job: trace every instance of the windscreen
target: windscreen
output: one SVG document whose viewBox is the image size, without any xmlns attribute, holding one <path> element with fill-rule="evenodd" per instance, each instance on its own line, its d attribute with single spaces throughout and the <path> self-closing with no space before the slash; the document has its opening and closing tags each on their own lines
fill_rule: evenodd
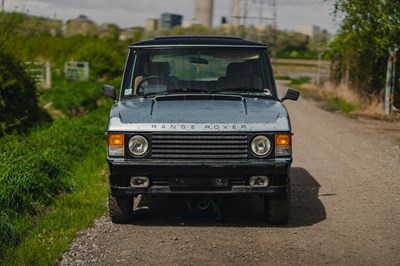
<svg viewBox="0 0 400 266">
<path fill-rule="evenodd" d="M 126 68 L 125 80 L 122 95 L 123 97 L 150 96 L 163 94 L 184 93 L 209 93 L 236 94 L 247 96 L 275 97 L 275 87 L 267 59 L 265 50 L 259 49 L 239 49 L 205 48 L 176 48 L 174 49 L 145 49 L 131 52 L 131 57 Z"/>
</svg>

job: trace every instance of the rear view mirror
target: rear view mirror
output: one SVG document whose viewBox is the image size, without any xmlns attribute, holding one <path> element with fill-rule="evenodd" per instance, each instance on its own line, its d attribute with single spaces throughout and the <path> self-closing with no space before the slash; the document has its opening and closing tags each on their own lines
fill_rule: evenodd
<svg viewBox="0 0 400 266">
<path fill-rule="evenodd" d="M 102 91 L 104 95 L 115 100 L 116 98 L 116 91 L 114 87 L 110 85 L 103 85 L 102 87 Z"/>
<path fill-rule="evenodd" d="M 287 89 L 284 96 L 281 100 L 282 103 L 283 101 L 288 99 L 289 100 L 297 101 L 300 95 L 300 92 L 291 88 L 287 88 Z"/>
<path fill-rule="evenodd" d="M 189 60 L 190 63 L 199 64 L 207 64 L 209 63 L 207 59 L 198 57 L 190 57 Z"/>
</svg>

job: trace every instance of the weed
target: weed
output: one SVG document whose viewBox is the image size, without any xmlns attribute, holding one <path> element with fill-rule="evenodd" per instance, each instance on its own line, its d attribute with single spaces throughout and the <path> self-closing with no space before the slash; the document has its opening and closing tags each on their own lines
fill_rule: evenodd
<svg viewBox="0 0 400 266">
<path fill-rule="evenodd" d="M 301 77 L 297 78 L 292 78 L 291 81 L 290 86 L 300 86 L 304 84 L 308 83 L 312 80 L 311 79 L 310 77 Z"/>
<path fill-rule="evenodd" d="M 331 99 L 327 99 L 326 102 L 327 103 L 329 107 L 333 108 L 334 110 L 338 110 L 343 112 L 348 113 L 355 111 L 357 108 L 357 106 L 353 104 L 349 103 L 342 99 L 338 98 L 329 98 Z"/>
</svg>

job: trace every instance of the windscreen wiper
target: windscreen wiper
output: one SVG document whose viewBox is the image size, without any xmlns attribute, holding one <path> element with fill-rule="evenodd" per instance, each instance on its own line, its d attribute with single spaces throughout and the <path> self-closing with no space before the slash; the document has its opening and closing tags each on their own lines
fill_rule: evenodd
<svg viewBox="0 0 400 266">
<path fill-rule="evenodd" d="M 210 94 L 218 93 L 223 92 L 233 92 L 244 93 L 248 92 L 252 93 L 256 92 L 259 93 L 263 93 L 263 91 L 257 88 L 249 87 L 233 87 L 231 88 L 225 88 L 213 91 L 210 92 Z"/>
<path fill-rule="evenodd" d="M 167 95 L 177 93 L 188 93 L 192 92 L 207 93 L 211 93 L 211 91 L 206 89 L 185 88 L 184 88 L 180 88 L 178 89 L 168 90 L 160 92 L 156 92 L 145 94 L 142 96 L 145 97 L 157 95 Z"/>
</svg>

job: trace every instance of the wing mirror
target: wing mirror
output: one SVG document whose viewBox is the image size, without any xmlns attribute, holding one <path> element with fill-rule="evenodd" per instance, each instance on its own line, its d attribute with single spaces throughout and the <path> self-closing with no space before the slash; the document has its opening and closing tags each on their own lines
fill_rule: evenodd
<svg viewBox="0 0 400 266">
<path fill-rule="evenodd" d="M 300 95 L 300 92 L 291 88 L 287 88 L 287 89 L 284 96 L 281 100 L 282 103 L 285 100 L 290 100 L 297 101 Z"/>
<path fill-rule="evenodd" d="M 114 87 L 110 85 L 103 85 L 102 87 L 102 91 L 104 95 L 108 97 L 113 99 L 114 101 L 116 98 L 116 91 Z"/>
</svg>

